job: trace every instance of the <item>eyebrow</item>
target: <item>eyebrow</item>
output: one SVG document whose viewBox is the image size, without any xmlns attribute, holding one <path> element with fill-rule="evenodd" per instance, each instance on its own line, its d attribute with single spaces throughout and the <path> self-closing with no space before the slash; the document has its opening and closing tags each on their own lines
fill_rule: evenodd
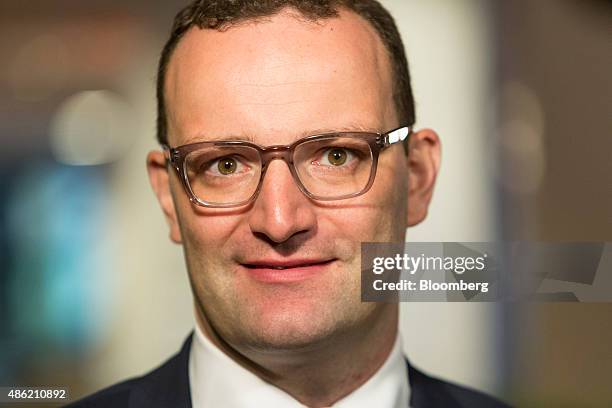
<svg viewBox="0 0 612 408">
<path fill-rule="evenodd" d="M 214 136 L 202 134 L 199 133 L 191 137 L 187 137 L 184 142 L 184 144 L 190 144 L 202 142 L 229 141 L 246 141 L 254 143 L 254 138 L 250 135 L 238 135 L 218 136 Z"/>
<path fill-rule="evenodd" d="M 294 141 L 308 136 L 340 132 L 359 132 L 380 133 L 380 130 L 374 127 L 361 124 L 352 124 L 352 125 L 336 127 L 332 128 L 328 127 L 317 128 L 311 129 L 298 133 Z M 185 144 L 195 143 L 205 141 L 247 141 L 252 143 L 256 143 L 252 134 L 239 134 L 223 136 L 206 135 L 202 133 L 185 139 Z"/>
<path fill-rule="evenodd" d="M 312 135 L 332 133 L 339 132 L 361 132 L 378 133 L 381 131 L 378 129 L 370 126 L 366 126 L 361 124 L 352 124 L 348 126 L 337 127 L 333 128 L 318 128 L 306 131 L 300 134 L 300 138 Z"/>
</svg>

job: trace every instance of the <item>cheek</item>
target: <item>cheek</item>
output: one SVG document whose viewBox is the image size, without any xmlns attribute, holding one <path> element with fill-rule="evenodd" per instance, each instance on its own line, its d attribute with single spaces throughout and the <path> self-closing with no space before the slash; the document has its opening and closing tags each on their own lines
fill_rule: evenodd
<svg viewBox="0 0 612 408">
<path fill-rule="evenodd" d="M 364 195 L 347 202 L 347 205 L 331 210 L 324 219 L 328 220 L 338 235 L 357 243 L 364 242 L 394 242 L 403 241 L 406 227 L 407 201 L 407 183 L 399 177 L 384 168 L 379 173 L 372 188 Z"/>
<path fill-rule="evenodd" d="M 378 213 L 377 228 L 378 235 L 387 241 L 404 241 L 405 233 L 407 227 L 408 191 L 408 171 L 406 157 L 401 146 L 396 146 L 395 150 L 379 162 L 377 174 L 377 178 L 372 188 L 370 196 L 373 204 L 377 209 Z"/>
<path fill-rule="evenodd" d="M 230 283 L 232 272 L 232 247 L 230 238 L 233 226 L 224 223 L 205 222 L 207 223 L 195 223 L 185 230 L 183 242 L 188 271 L 193 281 L 199 288 L 198 292 L 202 295 L 206 292 L 209 296 L 227 292 L 231 287 Z"/>
<path fill-rule="evenodd" d="M 182 228 L 188 240 L 199 245 L 201 250 L 209 250 L 209 248 L 214 248 L 217 250 L 228 242 L 228 238 L 235 232 L 239 224 L 236 218 L 229 216 L 216 217 L 198 216 L 192 216 L 187 219 Z"/>
<path fill-rule="evenodd" d="M 235 234 L 240 224 L 241 215 L 235 214 L 222 213 L 215 209 L 207 209 L 193 206 L 187 199 L 183 200 L 178 199 L 177 204 L 177 213 L 181 235 L 185 249 L 202 263 L 222 263 L 223 256 L 229 253 L 228 244 L 231 240 L 230 237 Z"/>
</svg>

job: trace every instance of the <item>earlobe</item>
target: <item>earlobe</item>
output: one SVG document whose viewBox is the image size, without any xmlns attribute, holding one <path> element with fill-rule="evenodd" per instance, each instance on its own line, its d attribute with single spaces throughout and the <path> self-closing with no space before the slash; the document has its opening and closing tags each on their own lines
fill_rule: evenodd
<svg viewBox="0 0 612 408">
<path fill-rule="evenodd" d="M 428 129 L 424 129 L 410 134 L 408 157 L 409 174 L 408 181 L 408 197 L 407 220 L 408 226 L 412 226 L 416 225 L 424 220 L 427 214 L 429 205 L 432 197 L 435 183 L 440 166 L 441 154 L 441 147 L 439 138 L 435 131 Z"/>
<path fill-rule="evenodd" d="M 166 159 L 163 153 L 159 151 L 152 151 L 147 156 L 147 169 L 151 185 L 157 198 L 170 229 L 170 239 L 177 244 L 182 242 L 176 209 L 170 188 L 169 172 L 166 163 Z"/>
</svg>

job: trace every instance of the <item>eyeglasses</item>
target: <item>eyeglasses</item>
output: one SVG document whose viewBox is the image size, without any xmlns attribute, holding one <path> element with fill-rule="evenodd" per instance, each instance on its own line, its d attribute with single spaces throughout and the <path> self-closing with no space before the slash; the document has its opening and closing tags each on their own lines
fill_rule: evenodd
<svg viewBox="0 0 612 408">
<path fill-rule="evenodd" d="M 245 141 L 206 141 L 175 147 L 163 146 L 167 161 L 177 172 L 191 201 L 200 206 L 214 208 L 225 208 L 243 206 L 255 200 L 260 190 L 267 169 L 272 160 L 279 159 L 286 162 L 299 189 L 309 198 L 322 201 L 342 200 L 364 194 L 372 187 L 376 173 L 379 153 L 393 144 L 406 140 L 411 132 L 411 126 L 404 126 L 383 134 L 366 132 L 339 132 L 308 136 L 288 145 L 264 147 Z"/>
</svg>

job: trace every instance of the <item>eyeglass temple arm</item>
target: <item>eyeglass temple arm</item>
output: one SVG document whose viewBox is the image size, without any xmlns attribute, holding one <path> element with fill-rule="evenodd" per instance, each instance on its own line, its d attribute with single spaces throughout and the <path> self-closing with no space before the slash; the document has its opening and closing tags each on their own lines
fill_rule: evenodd
<svg viewBox="0 0 612 408">
<path fill-rule="evenodd" d="M 404 126 L 382 135 L 382 143 L 384 148 L 388 147 L 393 144 L 403 141 L 407 139 L 411 132 L 411 126 Z"/>
</svg>

